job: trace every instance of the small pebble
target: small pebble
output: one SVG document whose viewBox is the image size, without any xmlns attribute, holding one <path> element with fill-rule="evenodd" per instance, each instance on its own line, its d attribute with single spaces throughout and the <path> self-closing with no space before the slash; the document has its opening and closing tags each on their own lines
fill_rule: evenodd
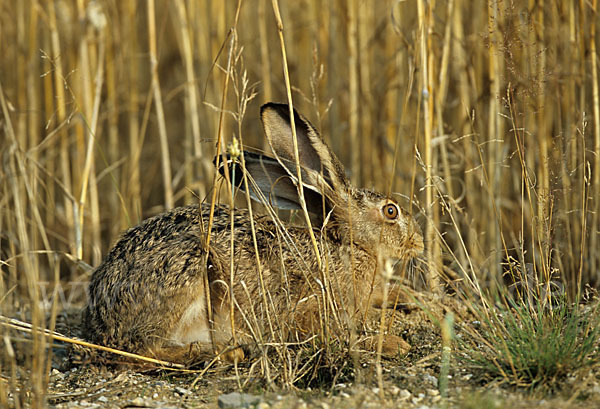
<svg viewBox="0 0 600 409">
<path fill-rule="evenodd" d="M 398 394 L 399 401 L 400 400 L 405 400 L 411 397 L 411 392 L 405 389 L 401 389 Z"/>
<path fill-rule="evenodd" d="M 146 401 L 145 399 L 140 397 L 136 397 L 127 404 L 126 406 L 131 407 L 152 407 L 150 402 Z"/>
<path fill-rule="evenodd" d="M 438 385 L 438 379 L 435 377 L 429 374 L 425 374 L 424 376 L 423 374 L 423 379 L 427 382 L 431 383 L 434 387 L 437 387 Z"/>
<path fill-rule="evenodd" d="M 104 396 L 100 396 L 100 398 L 99 396 L 97 400 L 100 402 L 105 403 L 109 402 L 108 401 L 108 398 Z"/>
<path fill-rule="evenodd" d="M 428 389 L 426 390 L 427 394 L 427 395 L 432 396 L 437 396 L 439 395 L 439 391 L 436 389 Z"/>
<path fill-rule="evenodd" d="M 190 390 L 184 388 L 177 386 L 179 387 L 175 387 L 175 392 L 180 395 L 185 396 L 183 395 L 188 395 L 192 393 Z"/>
<path fill-rule="evenodd" d="M 51 376 L 61 379 L 63 379 L 65 375 L 58 370 L 54 368 L 51 372 Z"/>
<path fill-rule="evenodd" d="M 255 407 L 260 401 L 262 397 L 243 393 L 233 392 L 232 393 L 221 395 L 218 398 L 217 402 L 219 408 L 224 409 L 229 409 L 246 408 Z"/>
</svg>

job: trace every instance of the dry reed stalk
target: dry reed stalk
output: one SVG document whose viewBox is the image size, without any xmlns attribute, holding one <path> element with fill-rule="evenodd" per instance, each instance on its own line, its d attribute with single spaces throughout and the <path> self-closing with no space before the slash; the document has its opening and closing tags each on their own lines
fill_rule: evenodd
<svg viewBox="0 0 600 409">
<path fill-rule="evenodd" d="M 579 168 L 577 174 L 577 179 L 573 185 L 576 185 L 574 198 L 575 208 L 582 212 L 578 219 L 574 220 L 575 241 L 577 250 L 576 257 L 576 264 L 577 268 L 572 272 L 571 283 L 578 283 L 583 274 L 583 267 L 582 263 L 586 254 L 585 242 L 586 238 L 586 214 L 587 195 L 586 190 L 587 186 L 586 141 L 586 120 L 585 116 L 586 108 L 586 100 L 589 94 L 586 87 L 578 87 L 576 93 L 580 97 L 575 102 L 578 114 L 573 125 L 573 143 L 571 155 L 571 169 Z M 578 11 L 577 16 L 573 15 L 574 24 L 576 32 L 575 40 L 576 44 L 576 53 L 580 56 L 585 55 L 587 51 L 586 38 L 586 30 L 582 28 L 587 26 L 587 15 L 585 12 L 585 2 L 580 0 L 578 6 Z M 578 76 L 585 76 L 588 68 L 584 59 L 579 57 Z M 569 295 L 574 296 L 579 295 L 579 289 L 576 285 L 575 288 L 570 288 Z"/>
<path fill-rule="evenodd" d="M 400 75 L 402 72 L 405 52 L 396 51 L 398 34 L 395 32 L 396 26 L 391 24 L 386 28 L 385 35 L 385 48 L 383 52 L 386 60 L 390 61 L 390 66 L 394 69 L 389 69 L 385 70 L 385 80 L 386 84 L 393 84 L 397 82 L 398 86 L 390 86 L 385 95 L 385 102 L 383 107 L 384 113 L 383 117 L 385 141 L 389 146 L 394 146 L 394 153 L 393 158 L 386 154 L 383 158 L 381 171 L 379 175 L 384 180 L 390 180 L 389 186 L 388 197 L 397 185 L 395 184 L 399 146 L 399 139 L 406 137 L 408 140 L 408 135 L 404 136 L 402 132 L 405 120 L 403 106 L 400 102 L 401 100 L 401 94 L 399 90 L 399 85 L 402 81 Z"/>
<path fill-rule="evenodd" d="M 373 48 L 369 47 L 370 35 L 375 24 L 374 4 L 365 4 L 360 6 L 356 3 L 357 24 L 355 41 L 357 48 L 356 68 L 358 76 L 358 98 L 355 115 L 357 119 L 357 140 L 358 144 L 355 148 L 360 166 L 359 180 L 361 185 L 374 183 L 374 171 L 381 167 L 376 165 L 384 163 L 382 152 L 378 149 L 381 144 L 376 137 L 377 133 L 373 115 L 379 107 L 374 106 L 372 94 L 371 67 L 374 56 Z M 371 138 L 365 137 L 372 134 Z M 376 180 L 382 181 L 381 177 Z"/>
<path fill-rule="evenodd" d="M 206 22 L 209 29 L 209 46 L 207 50 L 206 61 L 213 61 L 216 57 L 220 55 L 222 46 L 226 41 L 226 39 L 230 34 L 227 29 L 227 23 L 226 19 L 227 13 L 227 2 L 215 1 L 207 0 L 205 9 L 208 10 Z M 213 76 L 212 87 L 212 97 L 216 100 L 220 100 L 223 89 L 223 81 L 216 76 Z"/>
<path fill-rule="evenodd" d="M 592 228 L 589 243 L 590 271 L 596 271 L 596 277 L 600 276 L 600 256 L 598 239 L 599 233 L 600 193 L 600 103 L 598 73 L 598 58 L 596 44 L 596 28 L 594 26 L 589 32 L 590 54 L 592 78 L 592 104 L 594 123 L 594 171 L 591 196 L 594 198 L 591 224 Z M 597 16 L 597 0 L 592 0 L 591 8 L 594 16 Z M 581 283 L 581 277 L 578 277 L 578 283 Z"/>
<path fill-rule="evenodd" d="M 194 66 L 194 54 L 192 42 L 193 34 L 189 21 L 189 15 L 183 0 L 176 0 L 175 5 L 177 12 L 180 31 L 182 53 L 184 60 L 185 71 L 187 80 L 185 85 L 186 97 L 187 116 L 190 120 L 191 124 L 191 146 L 193 146 L 193 152 L 192 161 L 189 165 L 190 172 L 186 181 L 188 185 L 192 185 L 193 182 L 198 179 L 206 180 L 209 171 L 208 166 L 203 165 L 207 162 L 202 153 L 199 109 L 199 105 L 196 88 L 196 80 Z M 199 197 L 204 197 L 206 193 L 204 185 L 200 184 L 198 191 Z"/>
<path fill-rule="evenodd" d="M 51 55 L 51 62 L 54 82 L 54 91 L 49 95 L 55 95 L 55 106 L 50 106 L 52 112 L 56 111 L 57 124 L 62 125 L 67 119 L 65 88 L 66 84 L 63 69 L 62 55 L 56 17 L 57 2 L 55 0 L 48 8 L 51 45 L 52 50 Z M 59 166 L 62 178 L 61 183 L 70 194 L 73 192 L 72 186 L 70 166 L 69 135 L 66 130 L 60 130 L 60 162 Z M 68 232 L 68 241 L 70 245 L 70 250 L 72 255 L 77 256 L 77 251 L 75 241 L 73 204 L 66 196 L 63 201 L 65 222 Z"/>
<path fill-rule="evenodd" d="M 131 225 L 130 217 L 139 220 L 142 215 L 141 180 L 140 173 L 140 158 L 143 144 L 142 139 L 143 134 L 140 130 L 139 109 L 140 96 L 137 82 L 140 69 L 139 62 L 137 57 L 138 35 L 136 27 L 133 25 L 129 27 L 125 27 L 125 51 L 127 64 L 126 75 L 126 87 L 128 98 L 127 104 L 128 146 L 127 177 L 124 182 L 126 191 L 126 196 L 125 200 L 126 204 L 125 211 L 121 213 L 124 217 L 119 224 L 123 227 Z M 135 21 L 137 14 L 137 4 L 136 0 L 129 0 L 124 7 L 127 21 Z"/>
<path fill-rule="evenodd" d="M 88 37 L 84 26 L 79 34 L 78 60 L 80 68 L 79 83 L 74 83 L 74 88 L 71 92 L 77 109 L 82 115 L 81 121 L 76 122 L 75 133 L 77 158 L 73 172 L 73 184 L 75 189 L 74 193 L 78 200 L 74 205 L 76 216 L 74 221 L 75 225 L 75 239 L 76 255 L 78 259 L 83 259 L 83 244 L 85 203 L 87 199 L 88 182 L 93 160 L 93 150 L 92 135 L 90 129 L 92 118 L 92 106 L 93 102 L 90 60 Z M 82 0 L 78 0 L 76 4 L 77 19 L 84 22 L 86 18 L 86 11 Z M 83 170 L 83 174 L 74 170 Z M 85 146 L 87 141 L 87 150 Z"/>
<path fill-rule="evenodd" d="M 560 169 L 561 182 L 564 187 L 562 191 L 562 200 L 564 204 L 565 212 L 561 217 L 565 225 L 566 235 L 566 249 L 563 256 L 559 258 L 560 268 L 564 273 L 566 281 L 576 282 L 575 276 L 577 259 L 575 248 L 577 242 L 575 238 L 577 228 L 571 217 L 567 216 L 568 211 L 575 208 L 576 204 L 574 190 L 577 183 L 573 181 L 569 170 L 575 162 L 572 155 L 576 153 L 577 142 L 576 133 L 576 121 L 575 116 L 569 108 L 576 106 L 576 85 L 575 76 L 569 76 L 565 81 L 565 85 L 560 102 L 559 110 L 560 114 L 559 118 L 563 125 L 559 127 L 564 131 L 564 137 L 559 139 L 563 156 Z M 576 61 L 577 49 L 575 13 L 575 2 L 568 2 L 568 36 L 561 36 L 564 41 L 563 47 L 569 50 L 568 57 L 571 61 Z"/>
<path fill-rule="evenodd" d="M 48 64 L 43 64 L 42 73 L 42 84 L 41 88 L 38 92 L 42 94 L 40 103 L 42 111 L 54 112 L 54 100 L 53 83 L 54 79 L 49 70 Z M 52 178 L 47 178 L 44 198 L 44 202 L 49 204 L 54 203 L 56 195 L 56 184 Z M 44 217 L 45 223 L 49 226 L 56 226 L 57 214 L 53 205 L 46 205 Z M 56 155 L 49 153 L 45 155 L 46 164 L 45 168 L 50 175 L 56 175 Z M 49 37 L 40 35 L 41 46 L 43 50 L 47 50 L 51 48 L 51 41 Z M 43 52 L 39 52 L 43 60 L 46 56 Z M 33 67 L 31 71 L 36 71 L 36 75 L 40 75 Z M 40 122 L 46 120 L 40 117 Z"/>
<path fill-rule="evenodd" d="M 501 194 L 501 170 L 500 166 L 502 151 L 502 123 L 500 115 L 500 81 L 502 74 L 502 64 L 498 47 L 501 42 L 499 27 L 501 16 L 499 5 L 495 0 L 488 0 L 487 9 L 489 41 L 488 50 L 488 62 L 489 66 L 488 77 L 490 84 L 490 90 L 488 114 L 487 139 L 490 143 L 487 145 L 488 153 L 486 165 L 492 194 L 488 203 L 488 214 L 495 214 L 493 209 Z M 501 252 L 498 251 L 501 242 L 498 223 L 490 223 L 490 241 L 488 245 L 491 251 L 490 274 L 492 281 L 500 277 Z M 499 224 L 503 223 L 500 218 Z"/>
<path fill-rule="evenodd" d="M 85 75 L 82 76 L 84 93 L 83 97 L 84 101 L 84 121 L 86 126 L 87 142 L 86 152 L 81 179 L 80 197 L 78 201 L 79 213 L 79 219 L 77 224 L 83 232 L 85 208 L 87 199 L 88 185 L 90 189 L 90 203 L 92 223 L 92 245 L 97 248 L 101 248 L 100 237 L 100 222 L 98 196 L 94 162 L 94 148 L 99 143 L 98 126 L 100 111 L 102 90 L 104 82 L 105 47 L 104 36 L 102 33 L 99 39 L 98 57 L 97 58 L 98 64 L 94 81 L 95 87 L 93 91 L 91 87 L 92 83 L 91 79 Z M 82 60 L 88 61 L 88 47 L 85 41 L 81 45 Z M 78 259 L 82 259 L 83 251 L 83 243 L 78 243 L 77 250 Z M 85 63 L 83 71 L 86 72 L 89 68 Z"/>
<path fill-rule="evenodd" d="M 351 169 L 352 173 L 350 179 L 354 185 L 360 185 L 361 179 L 360 153 L 359 130 L 359 123 L 361 111 L 359 108 L 359 85 L 358 62 L 358 19 L 357 15 L 358 11 L 358 0 L 349 0 L 347 4 L 347 35 L 346 40 L 348 52 L 348 94 L 349 105 L 348 112 L 350 157 Z"/>
<path fill-rule="evenodd" d="M 31 150 L 38 144 L 40 137 L 39 127 L 41 107 L 38 83 L 39 79 L 39 74 L 36 69 L 38 65 L 34 63 L 39 57 L 39 51 L 37 47 L 38 36 L 37 38 L 39 13 L 37 1 L 33 0 L 24 9 L 29 15 L 27 35 L 27 66 L 25 67 L 26 77 L 26 107 L 30 109 L 30 113 L 27 117 L 27 129 L 28 143 L 21 146 L 27 149 L 33 161 L 39 161 L 39 154 L 37 150 Z M 32 191 L 32 197 L 36 198 L 41 194 L 38 178 L 39 173 L 37 167 L 33 166 L 28 170 L 29 181 Z M 33 240 L 32 244 L 35 248 L 39 248 L 41 244 L 37 232 L 37 227 L 32 224 L 30 228 L 30 235 Z M 49 251 L 50 245 L 47 240 L 43 243 Z M 39 268 L 39 263 L 33 267 Z"/>
<path fill-rule="evenodd" d="M 581 186 L 580 201 L 581 210 L 580 223 L 580 231 L 581 231 L 579 247 L 579 268 L 576 276 L 577 284 L 571 291 L 575 291 L 575 299 L 580 299 L 582 289 L 581 286 L 583 278 L 584 258 L 586 254 L 585 242 L 588 228 L 587 213 L 589 209 L 588 200 L 589 202 L 590 184 L 589 163 L 586 163 L 586 152 L 585 129 L 585 125 L 583 125 L 582 136 L 582 147 L 579 151 L 581 156 L 580 160 L 587 165 L 582 171 L 583 175 L 580 179 Z"/>
<path fill-rule="evenodd" d="M 340 64 L 341 59 L 336 41 L 338 37 L 339 27 L 339 17 L 335 11 L 335 7 L 333 2 L 329 2 L 329 11 L 327 45 L 326 49 L 328 50 L 326 62 L 328 75 L 327 76 L 327 95 L 338 98 L 342 77 L 338 74 L 342 72 L 344 64 Z M 344 154 L 347 152 L 340 136 L 345 134 L 345 132 L 341 132 L 339 124 L 340 118 L 338 111 L 342 108 L 337 106 L 343 105 L 343 100 L 338 104 L 333 104 L 328 114 L 329 119 L 328 129 L 329 127 L 329 140 L 333 150 Z M 336 75 L 331 75 L 331 73 L 336 73 Z"/>
<path fill-rule="evenodd" d="M 539 255 L 536 240 L 539 235 L 538 227 L 540 222 L 538 218 L 538 207 L 542 196 L 536 194 L 534 179 L 537 175 L 541 177 L 538 159 L 540 152 L 536 150 L 535 139 L 539 143 L 539 139 L 525 137 L 538 128 L 535 113 L 537 108 L 535 95 L 539 92 L 537 80 L 539 60 L 536 47 L 537 39 L 535 34 L 536 28 L 532 27 L 528 32 L 522 33 L 523 38 L 532 45 L 524 48 L 521 71 L 531 79 L 530 88 L 522 95 L 516 94 L 511 98 L 512 108 L 516 123 L 523 127 L 518 130 L 520 137 L 518 142 L 518 148 L 523 156 L 521 160 L 521 190 L 520 195 L 521 229 L 523 233 L 523 238 L 519 240 L 518 246 L 519 250 L 519 257 L 523 262 L 527 251 L 531 251 L 534 264 L 534 271 L 537 272 L 538 268 Z M 510 277 L 515 281 L 524 280 L 525 286 L 529 285 L 528 276 L 517 270 L 517 277 Z M 529 1 L 528 12 L 532 12 L 533 4 Z M 531 111 L 525 109 L 529 107 L 534 107 Z M 523 116 L 522 120 L 518 121 L 518 116 Z"/>
<path fill-rule="evenodd" d="M 187 148 L 184 152 L 183 166 L 175 172 L 174 185 L 178 185 L 177 179 L 182 178 L 183 182 L 183 189 L 175 192 L 175 201 L 182 195 L 184 204 L 190 203 L 194 200 L 193 195 L 194 191 L 189 188 L 195 184 L 199 177 L 199 173 L 197 171 L 199 163 L 195 160 L 196 144 L 194 136 L 195 124 L 188 119 L 193 115 L 198 116 L 198 112 L 193 112 L 191 108 L 192 102 L 189 91 L 195 89 L 195 85 L 188 75 L 191 71 L 193 79 L 193 60 L 190 58 L 193 52 L 190 39 L 191 34 L 187 17 L 187 11 L 185 5 L 179 1 L 173 2 L 176 12 L 172 14 L 172 19 L 173 25 L 179 28 L 179 32 L 177 36 L 177 42 L 179 49 L 179 53 L 182 57 L 186 75 L 186 81 L 182 87 L 184 90 L 184 119 L 182 140 L 184 144 Z M 199 184 L 197 190 L 200 192 L 199 197 L 204 197 L 204 186 Z M 200 143 L 200 138 L 198 138 L 198 148 Z"/>
<path fill-rule="evenodd" d="M 162 99 L 162 95 L 158 73 L 158 64 L 155 8 L 155 0 L 147 0 L 148 18 L 148 33 L 151 79 L 151 86 L 156 112 L 161 154 L 161 160 L 163 183 L 165 209 L 171 209 L 174 205 L 170 151 Z"/>
<path fill-rule="evenodd" d="M 125 88 L 121 82 L 117 85 L 117 75 L 121 73 L 117 66 L 118 60 L 121 56 L 116 54 L 119 50 L 116 47 L 117 44 L 125 43 L 117 30 L 104 30 L 106 49 L 106 59 L 105 63 L 106 77 L 105 81 L 106 85 L 106 100 L 105 104 L 107 112 L 107 145 L 108 143 L 107 153 L 108 163 L 112 164 L 118 162 L 123 154 L 120 144 L 119 111 L 121 108 L 121 102 L 118 93 L 120 89 Z M 106 199 L 111 215 L 117 215 L 127 213 L 121 209 L 120 199 L 123 192 L 123 186 L 124 182 L 120 179 L 126 177 L 120 166 L 111 171 L 110 177 L 114 193 L 109 195 Z M 116 237 L 122 229 L 122 224 L 117 222 L 109 224 L 108 231 L 111 237 Z M 101 256 L 103 253 L 104 243 L 100 243 L 98 250 Z M 101 263 L 99 259 L 94 258 L 93 265 Z M 126 205 L 124 207 L 126 211 Z"/>
<path fill-rule="evenodd" d="M 449 65 L 451 45 L 451 39 L 453 35 L 454 11 L 454 0 L 448 0 L 446 10 L 446 21 L 443 40 L 442 54 L 438 78 L 438 91 L 436 94 L 435 109 L 437 124 L 437 136 L 440 141 L 441 167 L 443 174 L 444 188 L 442 189 L 445 194 L 438 192 L 438 197 L 446 196 L 448 204 L 447 211 L 449 211 L 451 219 L 458 220 L 458 216 L 456 212 L 458 205 L 454 191 L 450 161 L 448 153 L 448 141 L 451 139 L 445 134 L 443 113 L 449 85 Z M 459 263 L 463 270 L 468 264 L 468 254 L 463 246 L 457 246 L 456 252 Z M 460 241 L 460 230 L 457 231 Z M 437 225 L 438 229 L 442 226 Z"/>
<path fill-rule="evenodd" d="M 26 82 L 25 75 L 27 71 L 25 57 L 25 53 L 17 52 L 14 60 L 16 64 L 16 74 L 14 80 L 16 80 L 16 102 L 18 107 L 24 107 L 27 105 L 26 100 Z M 26 45 L 26 33 L 25 14 L 26 12 L 24 2 L 20 2 L 17 6 L 16 15 L 17 20 L 16 37 L 17 47 L 23 49 Z M 18 116 L 15 120 L 16 137 L 18 138 L 19 147 L 23 149 L 27 149 L 27 134 L 26 130 L 27 118 L 24 116 Z"/>
<path fill-rule="evenodd" d="M 258 0 L 258 22 L 261 63 L 261 81 L 263 86 L 262 99 L 263 102 L 268 102 L 272 100 L 273 90 L 272 92 L 271 77 L 271 65 L 268 44 L 269 44 L 267 36 L 267 19 L 265 13 L 266 0 Z M 262 143 L 266 145 L 266 142 Z"/>
<path fill-rule="evenodd" d="M 432 145 L 433 119 L 433 86 L 430 75 L 432 70 L 429 32 L 434 28 L 431 26 L 432 4 L 425 5 L 423 0 L 417 2 L 418 7 L 419 39 L 420 64 L 422 68 L 420 78 L 420 92 L 423 96 L 424 144 L 425 155 L 424 159 L 425 171 L 425 185 L 426 197 L 425 206 L 427 217 L 425 233 L 425 240 L 428 244 L 426 248 L 426 257 L 428 262 L 427 283 L 431 291 L 435 292 L 439 291 L 440 285 L 438 275 L 438 260 L 434 259 L 436 255 L 435 246 L 436 238 L 434 216 L 436 209 L 433 194 L 433 149 Z"/>
<path fill-rule="evenodd" d="M 311 26 L 312 38 L 313 43 L 311 44 L 312 70 L 310 77 L 311 103 L 316 114 L 316 123 L 317 129 L 324 129 L 322 118 L 323 114 L 329 111 L 332 100 L 328 97 L 326 101 L 322 101 L 323 97 L 322 84 L 331 80 L 325 77 L 326 71 L 323 61 L 323 56 L 328 56 L 330 52 L 328 40 L 330 33 L 330 29 L 329 25 L 331 18 L 329 14 L 330 8 L 320 2 L 311 3 L 309 18 L 312 22 Z"/>
<path fill-rule="evenodd" d="M 193 32 L 194 37 L 193 40 L 195 57 L 199 63 L 195 67 L 197 70 L 196 75 L 199 80 L 200 92 L 200 102 L 204 102 L 207 97 L 207 89 L 211 82 L 206 77 L 210 64 L 203 68 L 204 63 L 212 60 L 215 56 L 210 53 L 210 26 L 211 16 L 207 11 L 205 2 L 201 1 L 197 2 L 188 2 L 188 14 L 192 22 Z M 209 118 L 203 118 L 204 132 L 214 133 L 210 124 Z"/>
<path fill-rule="evenodd" d="M 549 155 L 547 121 L 546 116 L 551 114 L 551 105 L 546 103 L 546 78 L 546 49 L 545 28 L 546 23 L 544 17 L 545 9 L 543 0 L 536 4 L 530 2 L 530 9 L 536 9 L 534 16 L 534 29 L 532 33 L 537 45 L 535 51 L 538 57 L 536 79 L 539 83 L 539 89 L 536 94 L 535 108 L 537 135 L 539 150 L 538 173 L 540 180 L 537 195 L 537 216 L 535 220 L 536 236 L 536 242 L 534 246 L 534 255 L 537 248 L 538 256 L 533 258 L 534 269 L 537 275 L 542 277 L 547 282 L 550 278 L 550 268 L 548 264 L 550 256 L 550 221 L 549 202 L 551 197 L 550 184 Z"/>
<path fill-rule="evenodd" d="M 464 164 L 461 179 L 463 183 L 463 197 L 462 206 L 468 210 L 473 220 L 464 222 L 465 228 L 461 228 L 461 236 L 467 246 L 466 252 L 469 256 L 469 263 L 481 260 L 485 257 L 478 243 L 476 227 L 485 220 L 482 215 L 483 207 L 476 205 L 482 202 L 475 176 L 475 162 L 476 156 L 473 149 L 475 132 L 471 116 L 475 105 L 471 97 L 473 91 L 469 84 L 470 66 L 465 48 L 466 46 L 465 27 L 463 15 L 464 0 L 457 0 L 452 20 L 454 41 L 452 43 L 453 66 L 450 75 L 457 78 L 457 87 L 456 92 L 459 102 L 456 111 L 456 130 L 462 143 L 463 157 Z"/>
</svg>

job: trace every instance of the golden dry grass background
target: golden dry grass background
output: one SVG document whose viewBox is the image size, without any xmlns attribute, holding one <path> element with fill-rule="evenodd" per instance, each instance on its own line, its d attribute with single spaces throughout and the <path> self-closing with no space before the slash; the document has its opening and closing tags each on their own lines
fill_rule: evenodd
<svg viewBox="0 0 600 409">
<path fill-rule="evenodd" d="M 279 2 L 295 107 L 316 125 L 350 172 L 354 184 L 399 193 L 405 207 L 411 207 L 423 228 L 427 247 L 428 287 L 455 281 L 473 282 L 486 292 L 518 280 L 556 281 L 575 297 L 586 284 L 599 285 L 600 111 L 596 41 L 598 22 L 596 0 L 581 1 L 359 0 L 337 1 L 304 0 Z M 237 1 L 183 0 L 48 0 L 21 0 L 0 2 L 0 154 L 0 311 L 5 315 L 28 312 L 35 325 L 52 326 L 38 311 L 44 282 L 53 286 L 86 281 L 90 272 L 79 261 L 96 266 L 121 231 L 166 208 L 206 198 L 213 186 L 213 159 L 223 101 L 223 148 L 236 136 L 255 150 L 266 148 L 257 112 L 264 101 L 287 101 L 281 52 L 272 5 L 268 0 L 243 0 L 236 26 Z M 31 364 L 34 371 L 44 367 L 43 356 Z M 231 83 L 224 94 L 227 72 Z"/>
</svg>

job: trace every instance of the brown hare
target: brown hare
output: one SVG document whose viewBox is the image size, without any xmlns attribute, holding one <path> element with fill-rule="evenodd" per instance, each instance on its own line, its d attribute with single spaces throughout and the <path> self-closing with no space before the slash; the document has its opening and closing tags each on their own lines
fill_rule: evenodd
<svg viewBox="0 0 600 409">
<path fill-rule="evenodd" d="M 374 304 L 380 303 L 383 280 L 380 274 L 382 263 L 416 256 L 423 251 L 423 241 L 418 224 L 395 201 L 377 192 L 352 187 L 346 177 L 343 166 L 309 122 L 294 111 L 301 176 L 306 201 L 323 262 L 320 270 L 308 227 L 283 226 L 278 219 L 267 216 L 253 216 L 254 241 L 248 209 L 234 209 L 234 255 L 230 254 L 231 220 L 229 207 L 216 205 L 209 248 L 205 247 L 210 205 L 180 207 L 148 219 L 125 233 L 93 273 L 89 289 L 89 301 L 83 317 L 89 341 L 159 358 L 184 363 L 192 362 L 196 353 L 217 352 L 235 339 L 239 345 L 267 337 L 273 341 L 302 340 L 319 333 L 324 311 L 328 311 L 328 320 L 343 328 Z M 261 107 L 261 117 L 265 133 L 275 158 L 243 151 L 252 198 L 265 200 L 274 206 L 285 209 L 300 209 L 289 105 L 269 103 Z M 242 186 L 242 166 L 228 157 L 229 176 L 235 186 Z M 230 280 L 232 263 L 234 306 L 231 314 Z M 392 350 L 401 341 L 390 342 Z M 223 175 L 226 169 L 222 164 L 219 170 Z"/>
</svg>

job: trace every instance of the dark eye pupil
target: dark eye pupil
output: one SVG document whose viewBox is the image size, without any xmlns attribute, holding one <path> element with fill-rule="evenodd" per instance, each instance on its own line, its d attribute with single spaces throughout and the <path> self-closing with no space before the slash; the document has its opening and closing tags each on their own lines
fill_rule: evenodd
<svg viewBox="0 0 600 409">
<path fill-rule="evenodd" d="M 398 213 L 396 212 L 398 212 L 397 208 L 393 205 L 391 204 L 389 204 L 385 206 L 384 211 L 385 211 L 387 216 L 391 219 L 396 218 Z"/>
</svg>

